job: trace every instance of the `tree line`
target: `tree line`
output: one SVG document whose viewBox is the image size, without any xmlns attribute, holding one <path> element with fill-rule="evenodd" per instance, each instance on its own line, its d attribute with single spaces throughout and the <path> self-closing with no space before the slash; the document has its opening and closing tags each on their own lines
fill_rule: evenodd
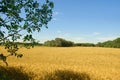
<svg viewBox="0 0 120 80">
<path fill-rule="evenodd" d="M 120 38 L 118 38 L 116 39 L 107 41 L 100 43 L 102 42 L 97 43 L 96 46 L 101 47 L 107 47 L 116 48 L 120 48 Z"/>
<path fill-rule="evenodd" d="M 55 40 L 49 40 L 43 43 L 45 44 L 42 45 L 46 46 L 55 47 L 69 47 L 76 46 L 89 47 L 103 47 L 116 48 L 120 48 L 120 38 L 115 39 L 110 41 L 111 40 L 103 42 L 98 42 L 97 44 L 91 43 L 75 43 L 71 41 L 68 41 L 64 39 L 60 38 L 56 38 Z"/>
<path fill-rule="evenodd" d="M 44 41 L 44 46 L 59 47 L 69 47 L 74 45 L 74 42 L 65 40 L 66 39 L 59 38 L 57 38 L 54 40 L 49 41 L 49 40 L 45 42 Z"/>
<path fill-rule="evenodd" d="M 36 42 L 34 43 L 28 43 L 16 42 L 16 44 L 18 44 L 20 46 L 28 46 L 26 47 L 34 45 L 37 46 L 42 46 L 55 47 L 73 47 L 77 46 L 86 47 L 103 47 L 116 48 L 120 48 L 120 38 L 114 39 L 116 40 L 113 40 L 109 41 L 111 40 L 103 42 L 98 42 L 97 44 L 91 43 L 75 43 L 71 41 L 66 40 L 61 38 L 56 38 L 53 40 L 48 40 L 43 43 Z M 1 46 L 3 44 L 1 43 L 0 43 Z"/>
<path fill-rule="evenodd" d="M 82 46 L 89 47 L 87 46 L 91 47 L 90 46 L 92 47 L 96 45 L 92 43 L 75 43 L 71 41 L 66 40 L 61 38 L 55 38 L 55 40 L 49 40 L 43 43 L 45 44 L 42 45 L 46 46 L 55 47 L 67 47 L 78 46 Z"/>
</svg>

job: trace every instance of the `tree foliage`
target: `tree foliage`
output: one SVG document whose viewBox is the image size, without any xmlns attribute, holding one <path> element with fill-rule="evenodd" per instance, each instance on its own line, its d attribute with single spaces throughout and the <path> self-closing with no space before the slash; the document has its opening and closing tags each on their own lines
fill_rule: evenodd
<svg viewBox="0 0 120 80">
<path fill-rule="evenodd" d="M 92 43 L 75 43 L 71 41 L 68 41 L 64 39 L 60 38 L 55 38 L 55 40 L 49 40 L 45 42 L 44 43 L 45 46 L 56 47 L 67 47 L 76 46 L 89 47 L 95 47 L 96 45 Z"/>
<path fill-rule="evenodd" d="M 97 45 L 96 43 L 96 46 L 103 47 L 107 47 L 116 48 L 120 48 L 120 38 L 118 38 L 116 39 L 111 41 L 107 41 L 100 43 L 100 41 Z"/>
<path fill-rule="evenodd" d="M 88 47 L 95 47 L 96 45 L 92 43 L 77 43 L 73 45 L 77 46 Z"/>
<path fill-rule="evenodd" d="M 54 40 L 44 42 L 45 47 L 46 46 L 55 47 L 69 47 L 74 45 L 74 43 L 70 41 L 68 41 L 64 39 L 60 38 L 57 38 Z"/>
<path fill-rule="evenodd" d="M 17 52 L 19 49 L 18 45 L 14 42 L 17 42 L 19 40 L 23 40 L 25 44 L 26 43 L 32 43 L 28 46 L 33 46 L 34 42 L 35 44 L 35 39 L 33 38 L 32 33 L 38 31 L 36 32 L 40 32 L 42 26 L 45 26 L 47 28 L 48 21 L 49 22 L 52 18 L 52 11 L 54 6 L 53 2 L 49 1 L 50 0 L 45 0 L 45 2 L 41 5 L 35 0 L 0 0 L 0 43 L 5 46 L 5 48 L 8 52 L 10 54 L 6 55 L 2 54 L 4 53 L 0 53 L 0 59 L 4 61 L 6 64 L 7 66 L 6 58 L 13 55 L 18 57 L 22 57 L 22 54 L 17 53 Z"/>
</svg>

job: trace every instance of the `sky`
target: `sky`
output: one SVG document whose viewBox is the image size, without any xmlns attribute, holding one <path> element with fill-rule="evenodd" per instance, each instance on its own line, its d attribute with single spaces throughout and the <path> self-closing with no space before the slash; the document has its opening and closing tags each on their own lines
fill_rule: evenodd
<svg viewBox="0 0 120 80">
<path fill-rule="evenodd" d="M 57 38 L 57 37 L 72 41 L 76 43 L 94 43 L 101 42 L 109 40 L 112 40 L 117 38 L 120 37 L 120 0 L 51 0 L 53 1 L 55 6 L 53 10 L 53 18 L 51 22 L 49 22 L 48 27 L 48 29 L 44 28 L 44 27 L 42 28 L 40 33 L 34 33 L 34 37 L 42 43 L 48 40 L 51 40 Z"/>
</svg>

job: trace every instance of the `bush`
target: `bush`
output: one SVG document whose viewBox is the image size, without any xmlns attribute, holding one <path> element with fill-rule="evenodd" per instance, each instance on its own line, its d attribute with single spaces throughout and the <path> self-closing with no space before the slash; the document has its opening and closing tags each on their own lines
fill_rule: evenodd
<svg viewBox="0 0 120 80">
<path fill-rule="evenodd" d="M 19 68 L 13 67 L 6 67 L 0 66 L 0 80 L 32 80 L 32 79 L 34 76 L 35 75 L 31 72 L 28 73 L 24 71 L 22 67 L 17 67 Z"/>
<path fill-rule="evenodd" d="M 39 80 L 91 80 L 88 74 L 84 73 L 78 73 L 73 71 L 65 70 L 58 70 L 52 73 L 48 73 Z"/>
</svg>

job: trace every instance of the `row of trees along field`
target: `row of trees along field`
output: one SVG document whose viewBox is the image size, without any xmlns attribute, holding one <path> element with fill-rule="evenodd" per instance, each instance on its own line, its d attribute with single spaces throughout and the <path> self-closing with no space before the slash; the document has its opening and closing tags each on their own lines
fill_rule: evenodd
<svg viewBox="0 0 120 80">
<path fill-rule="evenodd" d="M 89 46 L 95 46 L 95 44 L 91 43 L 75 43 L 71 41 L 68 41 L 64 39 L 60 38 L 56 38 L 55 40 L 49 40 L 43 43 L 45 44 L 42 45 L 46 46 L 57 47 L 65 47 L 78 46 L 84 46 L 89 47 L 87 46 L 91 47 Z"/>
<path fill-rule="evenodd" d="M 102 42 L 98 42 L 97 44 L 89 43 L 75 43 L 71 41 L 66 40 L 61 38 L 55 38 L 55 40 L 49 40 L 43 43 L 33 42 L 35 43 L 25 43 L 18 42 L 14 43 L 17 44 L 21 46 L 26 46 L 31 45 L 32 46 L 34 44 L 36 46 L 43 46 L 56 47 L 73 47 L 77 46 L 86 47 L 105 47 L 116 48 L 120 48 L 120 38 L 114 39 L 116 40 Z M 1 43 L 0 43 L 1 46 L 3 44 Z"/>
<path fill-rule="evenodd" d="M 56 38 L 55 40 L 49 40 L 43 43 L 45 44 L 42 45 L 46 46 L 55 47 L 66 47 L 77 46 L 90 47 L 107 47 L 116 48 L 120 48 L 120 38 L 118 38 L 114 40 L 110 41 L 100 42 L 96 44 L 90 43 L 75 43 L 71 41 L 68 41 L 64 39 L 60 38 Z"/>
<path fill-rule="evenodd" d="M 60 38 L 57 38 L 54 40 L 44 42 L 45 47 L 46 46 L 59 47 L 69 47 L 74 45 L 74 43 L 70 41 L 68 41 L 64 39 Z"/>
<path fill-rule="evenodd" d="M 113 40 L 100 43 L 100 41 L 97 45 L 96 43 L 96 46 L 103 47 L 107 47 L 116 48 L 120 48 L 120 38 L 116 38 L 118 39 Z"/>
</svg>

